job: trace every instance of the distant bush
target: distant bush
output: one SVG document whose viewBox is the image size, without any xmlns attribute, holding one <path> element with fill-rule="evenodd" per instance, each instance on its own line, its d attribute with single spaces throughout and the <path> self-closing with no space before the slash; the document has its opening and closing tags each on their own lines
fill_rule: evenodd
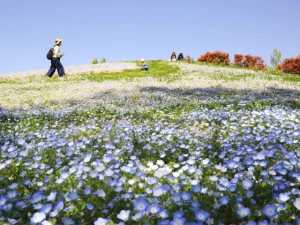
<svg viewBox="0 0 300 225">
<path fill-rule="evenodd" d="M 101 63 L 105 63 L 106 61 L 105 57 L 102 57 L 101 62 Z"/>
<path fill-rule="evenodd" d="M 91 63 L 92 64 L 98 64 L 98 62 L 97 58 L 94 58 Z"/>
<path fill-rule="evenodd" d="M 192 59 L 190 55 L 186 55 L 188 56 L 184 57 L 184 60 L 188 62 L 188 63 L 192 63 L 194 61 L 193 58 Z"/>
<path fill-rule="evenodd" d="M 224 52 L 218 51 L 214 51 L 216 52 L 207 52 L 203 55 L 198 58 L 197 61 L 200 62 L 205 62 L 218 64 L 223 65 L 229 65 L 230 63 L 229 54 Z"/>
<path fill-rule="evenodd" d="M 292 74 L 296 74 L 300 75 L 300 58 L 299 56 L 295 58 L 288 58 L 283 60 L 282 64 L 279 65 L 278 68 L 279 69 L 283 72 Z"/>
<path fill-rule="evenodd" d="M 259 56 L 244 55 L 240 54 L 235 54 L 234 57 L 234 65 L 237 66 L 249 68 L 254 68 L 260 70 L 265 69 L 266 67 L 264 60 Z"/>
</svg>

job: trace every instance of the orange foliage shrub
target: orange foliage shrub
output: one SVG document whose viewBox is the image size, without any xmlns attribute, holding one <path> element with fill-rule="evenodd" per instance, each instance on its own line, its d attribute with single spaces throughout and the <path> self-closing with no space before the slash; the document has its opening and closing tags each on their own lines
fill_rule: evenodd
<svg viewBox="0 0 300 225">
<path fill-rule="evenodd" d="M 279 67 L 280 67 L 281 71 L 286 72 L 284 73 L 296 74 L 300 75 L 300 57 L 295 57 L 297 58 L 290 58 L 284 59 L 282 63 Z"/>
<path fill-rule="evenodd" d="M 244 56 L 241 54 L 235 54 L 234 57 L 234 65 L 237 66 L 243 67 L 244 66 L 243 62 L 244 64 L 243 59 L 244 61 Z"/>
<path fill-rule="evenodd" d="M 239 66 L 249 68 L 255 68 L 259 70 L 261 70 L 265 68 L 266 66 L 264 61 L 261 57 L 257 56 L 245 55 L 245 56 L 241 54 L 235 54 L 234 57 L 234 64 L 235 66 Z"/>
<path fill-rule="evenodd" d="M 207 52 L 203 55 L 198 58 L 197 61 L 200 62 L 206 62 L 219 64 L 224 65 L 229 65 L 230 63 L 229 54 L 224 52 L 218 51 L 214 51 L 216 52 Z"/>
</svg>

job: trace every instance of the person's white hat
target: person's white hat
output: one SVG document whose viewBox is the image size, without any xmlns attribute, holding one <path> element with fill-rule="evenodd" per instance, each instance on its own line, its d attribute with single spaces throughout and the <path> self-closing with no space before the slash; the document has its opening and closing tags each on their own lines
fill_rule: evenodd
<svg viewBox="0 0 300 225">
<path fill-rule="evenodd" d="M 145 61 L 145 59 L 143 58 L 139 61 Z"/>
</svg>

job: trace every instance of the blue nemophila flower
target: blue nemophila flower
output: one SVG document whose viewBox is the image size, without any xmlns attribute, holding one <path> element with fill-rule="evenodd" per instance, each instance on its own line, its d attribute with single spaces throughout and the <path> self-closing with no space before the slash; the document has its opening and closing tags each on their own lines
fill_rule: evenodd
<svg viewBox="0 0 300 225">
<path fill-rule="evenodd" d="M 58 199 L 58 201 L 57 201 L 55 206 L 53 207 L 53 211 L 57 211 L 57 212 L 62 210 L 64 207 L 64 201 L 62 199 Z"/>
<path fill-rule="evenodd" d="M 237 161 L 232 160 L 228 160 L 227 163 L 227 167 L 230 169 L 234 169 L 238 168 L 239 164 Z"/>
<path fill-rule="evenodd" d="M 168 211 L 165 209 L 161 209 L 158 214 L 160 218 L 164 219 L 168 218 Z"/>
<path fill-rule="evenodd" d="M 157 222 L 157 225 L 169 225 L 170 223 L 170 221 L 168 220 L 161 220 Z"/>
<path fill-rule="evenodd" d="M 156 184 L 157 182 L 157 178 L 151 177 L 152 178 L 147 178 L 146 182 L 150 185 Z"/>
<path fill-rule="evenodd" d="M 202 189 L 202 186 L 199 184 L 194 185 L 190 186 L 192 187 L 192 192 L 196 193 L 200 193 Z"/>
<path fill-rule="evenodd" d="M 266 204 L 263 210 L 262 209 L 263 214 L 269 218 L 273 218 L 274 217 L 278 214 L 277 207 L 275 205 L 267 204 Z"/>
<path fill-rule="evenodd" d="M 219 180 L 220 184 L 225 187 L 228 187 L 230 184 L 229 180 L 227 180 L 229 179 L 225 177 L 221 177 Z"/>
<path fill-rule="evenodd" d="M 76 191 L 73 191 L 69 193 L 66 195 L 66 201 L 74 201 L 78 199 L 78 195 Z"/>
<path fill-rule="evenodd" d="M 174 218 L 171 222 L 170 220 L 170 225 L 184 225 L 186 220 L 185 218 Z"/>
<path fill-rule="evenodd" d="M 205 222 L 206 220 L 210 215 L 210 214 L 203 210 L 199 210 L 195 211 L 195 218 L 196 220 L 201 222 Z"/>
<path fill-rule="evenodd" d="M 130 212 L 132 211 L 128 210 L 121 210 L 121 211 L 118 215 L 117 213 L 117 218 L 121 220 L 126 221 L 130 218 Z"/>
<path fill-rule="evenodd" d="M 87 202 L 86 207 L 88 210 L 93 210 L 94 209 L 94 205 L 90 203 L 88 203 Z"/>
<path fill-rule="evenodd" d="M 300 198 L 299 198 L 295 199 L 295 201 L 293 203 L 293 204 L 297 209 L 298 210 L 300 211 Z"/>
<path fill-rule="evenodd" d="M 98 176 L 98 172 L 94 170 L 90 172 L 89 175 L 91 178 L 96 178 Z"/>
<path fill-rule="evenodd" d="M 132 220 L 137 221 L 139 220 L 143 217 L 144 213 L 143 211 L 139 211 L 139 212 L 132 216 Z"/>
<path fill-rule="evenodd" d="M 141 198 L 143 199 L 140 199 L 134 202 L 134 210 L 139 211 L 143 211 L 147 209 L 145 208 L 147 208 L 149 204 L 148 203 L 145 199 Z"/>
<path fill-rule="evenodd" d="M 195 210 L 199 209 L 200 205 L 201 206 L 199 202 L 196 200 L 192 201 L 191 201 L 190 205 L 192 210 Z"/>
<path fill-rule="evenodd" d="M 210 180 L 213 181 L 213 182 L 218 180 L 219 178 L 215 175 L 211 176 L 209 176 Z"/>
<path fill-rule="evenodd" d="M 8 223 L 13 225 L 16 224 L 21 220 L 19 218 L 19 220 L 8 218 L 7 217 L 7 221 L 10 222 Z"/>
<path fill-rule="evenodd" d="M 30 186 L 28 185 L 32 184 L 31 180 L 28 179 L 24 181 L 23 184 L 25 186 Z"/>
<path fill-rule="evenodd" d="M 254 193 L 254 191 L 252 190 L 247 190 L 246 195 L 247 198 L 249 199 L 253 197 Z"/>
<path fill-rule="evenodd" d="M 172 199 L 175 203 L 179 203 L 182 199 L 182 195 L 179 193 L 174 193 L 172 197 Z"/>
<path fill-rule="evenodd" d="M 257 223 L 251 220 L 247 222 L 246 225 L 257 225 Z"/>
<path fill-rule="evenodd" d="M 75 224 L 75 220 L 74 222 L 71 218 L 66 218 L 65 216 L 62 220 L 62 223 L 65 225 L 74 225 Z"/>
<path fill-rule="evenodd" d="M 230 199 L 228 196 L 222 196 L 219 200 L 219 204 L 222 205 L 227 205 Z"/>
<path fill-rule="evenodd" d="M 12 191 L 8 191 L 6 195 L 8 199 L 9 198 L 11 199 L 17 197 L 19 193 L 17 191 L 13 190 Z"/>
<path fill-rule="evenodd" d="M 247 180 L 243 180 L 242 183 L 243 188 L 247 190 L 248 189 L 250 189 L 253 185 L 253 181 L 250 179 L 245 179 Z"/>
<path fill-rule="evenodd" d="M 52 223 L 46 220 L 45 220 L 41 222 L 41 225 L 52 225 Z"/>
<path fill-rule="evenodd" d="M 13 183 L 7 187 L 10 189 L 16 189 L 18 187 L 18 183 Z"/>
<path fill-rule="evenodd" d="M 160 207 L 156 204 L 153 204 L 148 206 L 148 211 L 153 214 L 155 214 L 159 212 L 160 211 Z"/>
<path fill-rule="evenodd" d="M 8 197 L 4 196 L 0 196 L 0 207 L 6 204 L 6 202 L 8 199 Z"/>
<path fill-rule="evenodd" d="M 47 195 L 47 201 L 54 201 L 56 197 L 57 193 L 56 191 L 52 191 L 49 195 L 48 197 Z"/>
<path fill-rule="evenodd" d="M 245 217 L 250 215 L 251 213 L 249 208 L 245 207 L 240 207 L 237 211 L 238 216 L 241 218 L 245 218 Z"/>
<path fill-rule="evenodd" d="M 94 223 L 94 225 L 106 225 L 109 221 L 109 220 L 102 218 L 98 218 Z"/>
<path fill-rule="evenodd" d="M 173 213 L 173 218 L 180 218 L 184 216 L 184 212 L 180 210 L 177 210 L 177 211 Z"/>
<path fill-rule="evenodd" d="M 190 201 L 192 197 L 193 196 L 189 193 L 185 191 L 183 191 L 181 195 L 181 198 L 185 201 Z"/>
<path fill-rule="evenodd" d="M 31 198 L 31 200 L 29 202 L 33 204 L 36 203 L 40 202 L 41 200 L 45 199 L 45 197 L 42 191 L 39 191 L 34 194 L 33 195 Z"/>
<path fill-rule="evenodd" d="M 42 208 L 43 204 L 39 203 L 34 204 L 32 205 L 35 210 L 38 210 Z"/>
<path fill-rule="evenodd" d="M 279 203 L 284 203 L 290 199 L 290 194 L 286 192 L 287 193 L 280 193 L 278 199 Z"/>
<path fill-rule="evenodd" d="M 277 186 L 279 191 L 282 191 L 287 190 L 285 189 L 289 186 L 287 184 L 282 182 L 283 183 L 278 184 Z"/>
<path fill-rule="evenodd" d="M 35 212 L 37 213 L 34 213 L 30 220 L 31 222 L 35 224 L 39 223 L 45 219 L 46 217 L 47 216 L 43 213 Z"/>
<path fill-rule="evenodd" d="M 237 187 L 236 184 L 230 184 L 228 188 L 228 189 L 230 192 L 234 192 L 235 191 Z"/>
<path fill-rule="evenodd" d="M 153 188 L 152 194 L 153 192 L 153 196 L 158 197 L 164 194 L 165 193 L 165 189 L 162 187 L 158 187 L 154 189 Z"/>
<path fill-rule="evenodd" d="M 269 225 L 269 224 L 267 220 L 263 220 L 265 221 L 258 222 L 258 225 Z"/>
<path fill-rule="evenodd" d="M 50 212 L 52 209 L 52 204 L 45 204 L 40 208 L 39 212 L 45 213 L 46 214 L 50 213 Z"/>
<path fill-rule="evenodd" d="M 300 195 L 300 190 L 295 188 L 293 189 L 292 189 L 291 193 L 294 195 Z"/>
<path fill-rule="evenodd" d="M 5 211 L 10 211 L 12 209 L 13 205 L 10 203 L 5 205 L 4 205 L 0 208 Z"/>
<path fill-rule="evenodd" d="M 109 169 L 105 171 L 105 176 L 109 177 L 113 175 L 114 173 L 115 172 L 111 169 Z"/>
<path fill-rule="evenodd" d="M 57 178 L 55 182 L 55 183 L 60 184 L 61 184 L 65 181 L 64 180 L 63 178 Z"/>
<path fill-rule="evenodd" d="M 28 206 L 25 202 L 21 201 L 16 203 L 16 207 L 20 208 L 18 209 L 23 209 L 27 207 Z M 1 208 L 1 204 L 0 202 L 0 206 Z"/>
</svg>

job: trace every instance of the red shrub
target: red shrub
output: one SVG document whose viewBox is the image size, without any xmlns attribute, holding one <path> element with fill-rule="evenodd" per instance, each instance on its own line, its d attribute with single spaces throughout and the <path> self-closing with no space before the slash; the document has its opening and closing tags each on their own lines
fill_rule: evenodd
<svg viewBox="0 0 300 225">
<path fill-rule="evenodd" d="M 259 70 L 262 70 L 266 68 L 266 65 L 264 61 L 261 57 L 257 56 L 255 56 L 254 59 L 254 67 Z"/>
<path fill-rule="evenodd" d="M 239 66 L 249 68 L 255 68 L 261 70 L 265 68 L 266 66 L 264 61 L 261 57 L 257 56 L 245 55 L 246 56 L 239 54 L 235 54 L 234 57 L 234 64 L 235 66 Z"/>
<path fill-rule="evenodd" d="M 207 52 L 203 55 L 198 58 L 197 61 L 199 62 L 203 62 L 214 63 L 224 65 L 229 65 L 230 61 L 229 56 L 229 54 L 224 52 L 218 51 L 214 51 L 216 52 Z"/>
<path fill-rule="evenodd" d="M 295 57 L 297 58 L 290 58 L 284 59 L 281 65 L 280 66 L 282 71 L 286 73 L 295 74 L 299 74 L 300 76 L 300 57 Z"/>
<path fill-rule="evenodd" d="M 245 65 L 243 64 L 244 56 L 241 54 L 235 54 L 234 57 L 234 65 L 237 66 L 243 67 Z"/>
</svg>

